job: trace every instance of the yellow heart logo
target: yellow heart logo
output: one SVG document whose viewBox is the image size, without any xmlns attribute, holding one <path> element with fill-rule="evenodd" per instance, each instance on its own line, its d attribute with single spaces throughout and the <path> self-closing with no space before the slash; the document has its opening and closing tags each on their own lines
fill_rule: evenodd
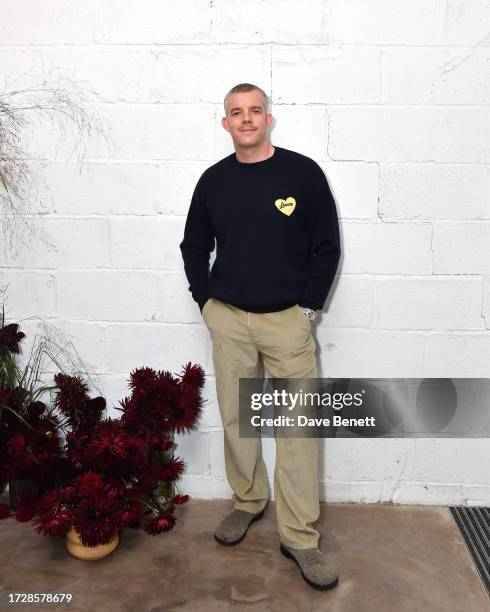
<svg viewBox="0 0 490 612">
<path fill-rule="evenodd" d="M 275 205 L 279 211 L 289 216 L 291 215 L 294 210 L 296 206 L 296 200 L 290 196 L 285 199 L 280 198 L 275 201 Z"/>
</svg>

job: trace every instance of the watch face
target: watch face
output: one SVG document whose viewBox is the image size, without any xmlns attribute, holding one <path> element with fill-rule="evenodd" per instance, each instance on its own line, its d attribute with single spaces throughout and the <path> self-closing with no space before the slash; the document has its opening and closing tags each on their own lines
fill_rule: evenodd
<svg viewBox="0 0 490 612">
<path fill-rule="evenodd" d="M 305 315 L 308 319 L 313 320 L 315 317 L 315 313 L 312 309 L 303 307 L 303 311 Z"/>
</svg>

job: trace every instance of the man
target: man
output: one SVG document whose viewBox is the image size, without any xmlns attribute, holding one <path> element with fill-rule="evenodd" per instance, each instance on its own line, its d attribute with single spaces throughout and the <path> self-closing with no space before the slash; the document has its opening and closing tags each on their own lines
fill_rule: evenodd
<svg viewBox="0 0 490 612">
<path fill-rule="evenodd" d="M 193 194 L 180 247 L 190 290 L 200 309 L 211 336 L 218 402 L 223 424 L 226 475 L 233 491 L 234 508 L 217 527 L 215 538 L 220 544 L 235 545 L 244 538 L 251 523 L 261 518 L 268 501 L 267 474 L 261 451 L 261 438 L 239 438 L 238 383 L 240 378 L 258 378 L 260 357 L 271 378 L 316 378 L 316 346 L 310 328 L 318 310 L 322 309 L 335 275 L 340 255 L 339 227 L 334 201 L 324 174 L 318 164 L 306 156 L 271 144 L 266 131 L 274 120 L 269 112 L 267 95 L 257 86 L 245 83 L 233 87 L 225 97 L 222 125 L 232 138 L 235 152 L 208 168 L 199 179 Z M 281 553 L 296 562 L 308 584 L 322 590 L 337 585 L 338 577 L 332 561 L 318 549 L 319 533 L 312 526 L 320 514 L 317 476 L 318 438 L 276 438 L 276 461 L 274 484 Z M 216 239 L 217 257 L 209 273 L 209 259 Z"/>
</svg>

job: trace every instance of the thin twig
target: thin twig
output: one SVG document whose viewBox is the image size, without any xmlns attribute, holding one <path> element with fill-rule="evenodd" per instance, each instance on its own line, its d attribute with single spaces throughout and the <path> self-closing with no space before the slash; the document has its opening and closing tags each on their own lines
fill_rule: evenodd
<svg viewBox="0 0 490 612">
<path fill-rule="evenodd" d="M 43 158 L 27 150 L 24 141 L 24 130 L 29 126 L 36 130 L 39 125 L 47 122 L 56 128 L 59 136 L 56 145 L 67 138 L 67 127 L 72 127 L 73 148 L 68 159 L 75 158 L 82 166 L 86 153 L 86 138 L 99 135 L 108 141 L 109 137 L 108 126 L 88 99 L 95 94 L 88 81 L 75 79 L 65 75 L 63 69 L 54 69 L 47 74 L 53 78 L 23 88 L 7 89 L 10 85 L 8 74 L 5 78 L 4 91 L 0 91 L 0 216 L 3 220 L 2 229 L 9 254 L 14 258 L 19 256 L 22 247 L 29 245 L 36 236 L 51 250 L 57 250 L 43 228 L 38 226 L 35 218 L 54 204 L 50 188 L 36 165 L 42 166 Z M 29 70 L 18 78 L 35 76 Z M 25 216 L 31 214 L 33 218 Z"/>
</svg>

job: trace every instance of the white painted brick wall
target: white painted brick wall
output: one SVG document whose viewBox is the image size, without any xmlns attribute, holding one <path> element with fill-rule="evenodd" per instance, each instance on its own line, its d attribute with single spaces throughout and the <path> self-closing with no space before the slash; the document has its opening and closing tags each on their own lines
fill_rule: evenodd
<svg viewBox="0 0 490 612">
<path fill-rule="evenodd" d="M 490 86 L 488 78 L 490 5 L 484 0 L 249 0 L 193 0 L 179 3 L 171 0 L 146 0 L 143 4 L 124 0 L 45 0 L 22 0 L 4 5 L 0 22 L 0 70 L 19 77 L 18 85 L 31 84 L 27 70 L 41 80 L 54 68 L 68 69 L 76 79 L 87 79 L 96 94 L 96 108 L 110 122 L 110 139 L 89 139 L 83 171 L 67 157 L 73 142 L 57 144 L 57 135 L 41 124 L 25 132 L 25 143 L 46 162 L 41 170 L 53 193 L 35 224 L 51 238 L 53 249 L 35 238 L 16 260 L 0 249 L 0 286 L 9 285 L 7 314 L 33 336 L 38 315 L 58 327 L 71 338 L 107 398 L 109 415 L 128 392 L 129 371 L 144 365 L 178 372 L 186 361 L 200 362 L 206 370 L 206 405 L 198 431 L 177 438 L 187 469 L 181 486 L 195 497 L 230 497 L 225 474 L 221 420 L 216 397 L 211 341 L 196 304 L 191 299 L 178 247 L 193 189 L 203 169 L 233 151 L 229 136 L 220 126 L 223 96 L 232 85 L 245 81 L 258 83 L 273 97 L 272 143 L 310 155 L 323 166 L 337 201 L 344 250 L 334 288 L 315 332 L 322 377 L 488 377 L 490 369 Z M 324 441 L 319 458 L 322 500 L 435 504 L 489 504 L 490 495 L 488 440 L 355 439 Z M 264 440 L 263 447 L 273 490 L 274 440 Z"/>
</svg>

